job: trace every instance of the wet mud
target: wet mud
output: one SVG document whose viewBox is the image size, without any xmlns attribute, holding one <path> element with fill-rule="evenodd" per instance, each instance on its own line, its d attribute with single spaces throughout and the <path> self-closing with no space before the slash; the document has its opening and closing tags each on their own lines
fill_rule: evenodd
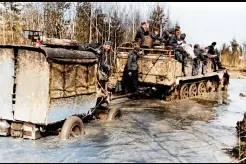
<svg viewBox="0 0 246 164">
<path fill-rule="evenodd" d="M 237 80 L 231 79 L 227 93 L 213 93 L 204 97 L 167 103 L 159 100 L 136 100 L 114 105 L 122 109 L 122 116 L 118 121 L 106 123 L 98 121 L 93 121 L 86 125 L 86 135 L 79 139 L 68 141 L 60 141 L 58 136 L 50 136 L 34 141 L 8 137 L 0 137 L 0 161 L 3 162 L 189 162 L 193 163 L 198 162 L 234 162 L 235 160 L 223 150 L 235 146 L 237 142 L 236 129 L 235 127 L 238 120 L 242 120 L 245 111 L 246 103 L 246 98 L 239 97 L 239 92 L 245 92 L 246 88 L 245 84 L 246 80 Z"/>
</svg>

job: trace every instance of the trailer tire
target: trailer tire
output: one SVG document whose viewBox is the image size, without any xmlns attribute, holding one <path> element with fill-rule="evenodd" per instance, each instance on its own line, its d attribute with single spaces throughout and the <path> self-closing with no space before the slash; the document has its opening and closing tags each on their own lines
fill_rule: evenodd
<svg viewBox="0 0 246 164">
<path fill-rule="evenodd" d="M 66 120 L 63 125 L 62 127 L 61 134 L 61 139 L 64 140 L 80 137 L 85 134 L 84 127 L 84 125 L 82 121 L 79 117 L 75 116 L 72 116 L 67 119 Z"/>
<path fill-rule="evenodd" d="M 110 110 L 107 117 L 107 122 L 113 121 L 120 117 L 121 116 L 121 112 L 119 108 L 114 108 L 110 109 Z"/>
</svg>

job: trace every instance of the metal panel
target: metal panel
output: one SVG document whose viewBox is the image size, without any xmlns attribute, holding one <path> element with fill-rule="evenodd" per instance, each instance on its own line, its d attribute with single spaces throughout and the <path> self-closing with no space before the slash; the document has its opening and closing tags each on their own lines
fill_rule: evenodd
<svg viewBox="0 0 246 164">
<path fill-rule="evenodd" d="M 16 103 L 14 107 L 14 118 L 17 120 L 29 122 L 37 124 L 44 124 L 45 122 L 48 109 L 49 105 L 49 77 L 50 73 L 49 64 L 46 60 L 44 54 L 38 52 L 25 50 L 20 50 L 17 59 L 16 80 L 17 84 L 16 89 Z"/>
<path fill-rule="evenodd" d="M 47 124 L 55 123 L 65 119 L 73 115 L 86 115 L 91 109 L 91 108 L 95 107 L 97 98 L 95 93 L 92 94 L 86 95 L 77 95 L 69 98 L 65 98 L 51 99 L 51 102 L 47 120 Z"/>
<path fill-rule="evenodd" d="M 13 114 L 12 109 L 13 111 L 12 102 L 12 98 L 14 82 L 14 50 L 12 49 L 7 49 L 4 48 L 0 49 L 0 88 L 1 92 L 0 97 L 0 119 L 13 120 Z"/>
</svg>

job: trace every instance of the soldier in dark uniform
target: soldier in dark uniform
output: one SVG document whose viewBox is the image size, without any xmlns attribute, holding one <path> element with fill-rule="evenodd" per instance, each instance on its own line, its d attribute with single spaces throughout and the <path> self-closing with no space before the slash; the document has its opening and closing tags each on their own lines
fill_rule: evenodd
<svg viewBox="0 0 246 164">
<path fill-rule="evenodd" d="M 94 53 L 98 58 L 99 72 L 99 83 L 103 90 L 107 89 L 106 88 L 106 85 L 109 80 L 110 70 L 111 70 L 110 67 L 107 62 L 107 58 L 108 54 L 110 51 L 112 44 L 110 41 L 105 41 L 103 45 L 98 43 L 91 43 L 80 45 L 78 45 L 78 50 L 85 51 L 90 51 Z M 108 105 L 109 103 L 108 95 L 104 92 L 102 92 L 104 96 L 99 98 L 98 99 L 96 103 L 99 107 L 99 105 L 101 106 L 104 104 Z"/>
<path fill-rule="evenodd" d="M 195 44 L 194 47 L 194 53 L 196 57 L 196 58 L 193 59 L 193 63 L 192 74 L 194 76 L 199 74 L 200 66 L 201 66 L 201 62 L 202 62 L 204 58 L 203 54 L 203 50 L 200 48 L 199 44 Z"/>
<path fill-rule="evenodd" d="M 96 54 L 98 58 L 99 64 L 100 74 L 100 78 L 99 80 L 106 82 L 107 82 L 109 77 L 110 71 L 110 67 L 107 62 L 107 58 L 108 54 L 110 51 L 112 44 L 110 41 L 104 41 L 106 42 L 102 45 L 98 43 L 90 43 L 82 45 L 79 45 L 78 49 L 84 51 L 90 51 Z"/>
<path fill-rule="evenodd" d="M 142 51 L 140 47 L 138 46 L 136 46 L 132 52 L 128 55 L 127 66 L 127 82 L 126 80 L 127 84 L 128 92 L 133 93 L 134 93 L 136 97 L 137 96 L 138 84 L 138 67 L 137 60 L 140 56 L 142 53 Z"/>
<path fill-rule="evenodd" d="M 218 71 L 217 70 L 216 68 L 217 68 L 216 58 L 218 54 L 215 53 L 215 50 L 216 42 L 214 42 L 209 46 L 208 47 L 208 57 L 212 60 L 213 64 L 214 72 Z"/>
<path fill-rule="evenodd" d="M 148 35 L 147 34 L 147 26 L 146 22 L 142 22 L 141 25 L 141 26 L 137 31 L 135 38 L 135 42 L 140 42 L 140 44 L 144 42 L 144 36 Z"/>
<path fill-rule="evenodd" d="M 155 29 L 154 32 L 154 34 L 151 34 L 151 38 L 153 39 L 153 47 L 156 46 L 160 46 L 163 41 L 163 40 L 159 33 L 158 29 Z"/>
<path fill-rule="evenodd" d="M 216 55 L 215 52 L 215 50 L 216 42 L 214 42 L 209 46 L 208 47 L 208 53 L 212 55 Z"/>
<path fill-rule="evenodd" d="M 228 71 L 226 68 L 224 71 L 223 79 L 223 83 L 224 89 L 222 90 L 227 91 L 228 87 L 227 89 L 229 83 L 230 75 L 229 76 Z"/>
<path fill-rule="evenodd" d="M 180 45 L 185 44 L 186 44 L 185 37 L 186 39 L 186 34 L 184 33 L 180 35 L 179 40 L 181 43 Z"/>
<path fill-rule="evenodd" d="M 174 35 L 171 36 L 169 41 L 169 45 L 172 46 L 172 47 L 175 51 L 175 59 L 181 62 L 182 64 L 183 62 L 183 66 L 186 66 L 187 64 L 187 59 L 188 55 L 181 45 L 178 44 L 178 40 L 182 40 L 182 42 L 186 40 L 185 39 L 186 35 L 184 34 L 181 35 L 181 39 L 178 35 L 180 33 L 176 32 L 178 31 L 176 30 Z"/>
<path fill-rule="evenodd" d="M 169 30 L 165 30 L 163 33 L 162 38 L 163 38 L 162 43 L 163 41 L 164 46 L 168 46 L 169 40 L 171 35 Z"/>
</svg>

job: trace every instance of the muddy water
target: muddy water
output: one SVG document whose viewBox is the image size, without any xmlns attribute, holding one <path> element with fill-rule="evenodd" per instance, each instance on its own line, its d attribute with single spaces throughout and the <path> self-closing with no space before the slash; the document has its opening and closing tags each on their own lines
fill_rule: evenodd
<svg viewBox="0 0 246 164">
<path fill-rule="evenodd" d="M 98 120 L 86 125 L 86 134 L 83 138 L 73 141 L 59 141 L 58 136 L 51 136 L 34 141 L 19 139 L 0 137 L 0 162 L 193 162 L 231 162 L 234 160 L 224 153 L 223 148 L 229 148 L 235 145 L 237 140 L 235 133 L 236 122 L 242 119 L 246 106 L 246 98 L 239 98 L 239 92 L 246 92 L 245 80 L 231 80 L 231 82 L 228 93 L 211 94 L 205 97 L 195 99 L 186 101 L 181 101 L 170 103 L 165 103 L 158 100 L 152 100 L 130 101 L 124 104 L 118 105 L 123 109 L 122 117 L 117 121 L 113 123 L 100 123 Z"/>
</svg>

